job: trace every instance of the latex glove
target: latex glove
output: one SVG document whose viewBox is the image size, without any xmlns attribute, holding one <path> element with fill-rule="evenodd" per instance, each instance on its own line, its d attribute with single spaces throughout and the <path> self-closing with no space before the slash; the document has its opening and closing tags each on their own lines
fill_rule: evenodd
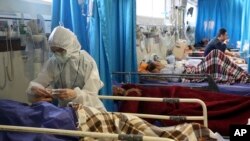
<svg viewBox="0 0 250 141">
<path fill-rule="evenodd" d="M 32 102 L 45 101 L 49 102 L 52 101 L 52 97 L 50 93 L 47 91 L 46 90 L 46 89 L 35 86 L 32 86 L 31 89 L 32 93 L 34 93 L 34 98 L 33 96 Z"/>
<path fill-rule="evenodd" d="M 56 98 L 57 98 L 61 100 L 70 100 L 75 98 L 76 96 L 76 92 L 72 89 L 52 89 L 52 95 Z"/>
</svg>

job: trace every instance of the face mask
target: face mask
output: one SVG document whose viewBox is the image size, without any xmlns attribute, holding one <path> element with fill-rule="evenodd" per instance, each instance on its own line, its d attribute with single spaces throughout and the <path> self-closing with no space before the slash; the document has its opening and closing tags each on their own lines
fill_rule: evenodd
<svg viewBox="0 0 250 141">
<path fill-rule="evenodd" d="M 56 58 L 59 62 L 64 63 L 68 60 L 70 56 L 65 53 L 63 53 L 55 52 L 54 54 Z"/>
</svg>

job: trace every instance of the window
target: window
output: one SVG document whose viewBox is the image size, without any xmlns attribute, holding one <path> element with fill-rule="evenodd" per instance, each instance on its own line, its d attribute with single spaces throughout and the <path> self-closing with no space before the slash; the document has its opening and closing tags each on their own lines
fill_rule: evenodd
<svg viewBox="0 0 250 141">
<path fill-rule="evenodd" d="M 165 0 L 136 0 L 136 6 L 137 6 L 136 8 L 137 16 L 141 16 L 157 18 L 164 18 L 165 16 Z"/>
</svg>

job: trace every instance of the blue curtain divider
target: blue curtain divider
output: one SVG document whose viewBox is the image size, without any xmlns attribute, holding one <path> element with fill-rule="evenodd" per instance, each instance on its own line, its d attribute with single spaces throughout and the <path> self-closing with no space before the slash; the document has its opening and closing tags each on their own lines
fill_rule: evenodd
<svg viewBox="0 0 250 141">
<path fill-rule="evenodd" d="M 109 14 L 107 10 L 108 8 L 104 6 L 110 4 L 104 4 L 110 2 L 108 1 L 100 1 L 96 0 L 98 1 L 94 1 L 94 10 L 93 17 L 90 18 L 90 27 L 89 31 L 90 39 L 91 53 L 94 57 L 95 58 L 98 65 L 99 70 L 101 78 L 101 79 L 104 83 L 104 88 L 102 88 L 100 93 L 104 95 L 111 95 L 112 91 L 111 86 L 112 88 L 111 78 L 110 73 L 111 75 L 110 68 L 110 59 L 108 51 L 111 47 L 109 31 L 107 31 L 109 28 L 106 19 Z M 113 103 L 112 101 L 104 100 L 105 107 L 110 111 L 114 110 Z"/>
<path fill-rule="evenodd" d="M 211 39 L 216 36 L 217 33 L 219 29 L 223 27 L 227 29 L 228 35 L 230 40 L 228 46 L 231 47 L 236 47 L 236 42 L 240 40 L 241 40 L 241 29 L 242 17 L 243 1 L 245 0 L 198 0 L 198 14 L 196 28 L 196 42 L 200 41 L 204 38 Z M 208 22 L 206 21 L 214 21 L 214 27 L 211 29 L 205 28 L 205 26 L 204 22 Z"/>
<path fill-rule="evenodd" d="M 118 0 L 95 0 L 94 15 L 91 19 L 90 24 L 90 41 L 91 51 L 95 57 L 99 66 L 99 70 L 101 75 L 101 79 L 105 82 L 105 87 L 101 90 L 101 94 L 105 94 L 112 95 L 112 81 L 113 79 L 111 73 L 115 71 L 134 72 L 137 70 L 136 57 L 136 41 L 135 30 L 136 22 L 135 4 L 136 6 L 135 0 Z M 114 104 L 110 101 L 104 101 L 106 107 L 110 110 L 115 110 Z"/>
<path fill-rule="evenodd" d="M 72 30 L 77 36 L 82 46 L 82 49 L 84 49 L 92 55 L 96 62 L 98 66 L 101 79 L 104 83 L 105 86 L 101 90 L 100 94 L 107 95 L 112 95 L 112 78 L 111 73 L 115 71 L 133 72 L 137 71 L 136 50 L 136 34 L 135 30 L 136 22 L 136 0 L 93 0 L 93 14 L 91 17 L 83 16 L 81 12 L 86 12 L 86 9 L 81 9 L 86 7 L 92 0 L 85 0 L 84 5 L 80 6 L 76 0 L 53 0 L 52 15 L 52 29 L 61 23 L 66 27 Z M 104 101 L 106 108 L 111 111 L 116 110 L 112 101 Z"/>
<path fill-rule="evenodd" d="M 250 22 L 250 2 L 249 0 L 245 0 L 243 4 L 243 12 L 242 21 L 241 36 L 241 41 L 242 47 L 243 49 L 243 46 L 247 41 L 249 44 L 250 40 L 250 26 L 249 28 Z M 248 63 L 248 73 L 250 73 L 250 64 L 249 66 L 250 60 L 250 50 L 248 46 L 248 51 L 245 57 L 246 57 L 246 59 Z"/>
<path fill-rule="evenodd" d="M 65 27 L 68 28 L 73 31 L 76 35 L 82 47 L 82 49 L 86 50 L 88 53 L 90 50 L 89 48 L 87 26 L 87 21 L 86 17 L 83 17 L 81 12 L 81 8 L 77 1 L 75 0 L 53 0 L 52 7 L 52 23 L 51 27 L 52 29 L 61 24 Z"/>
<path fill-rule="evenodd" d="M 196 42 L 200 41 L 204 38 L 210 38 L 216 36 L 217 31 L 222 27 L 226 28 L 229 36 L 230 41 L 229 43 L 229 47 L 236 47 L 237 43 L 237 41 L 241 41 L 241 46 L 240 51 L 242 52 L 243 51 L 243 47 L 246 42 L 249 43 L 250 41 L 250 27 L 249 29 L 250 21 L 250 1 L 248 0 L 198 0 L 198 14 L 196 28 Z M 210 30 L 205 30 L 204 22 L 206 21 L 215 21 L 214 29 Z M 249 59 L 250 51 L 248 46 L 248 52 L 241 54 L 245 54 L 241 57 L 243 57 L 247 60 L 248 64 L 250 63 L 250 57 Z M 250 72 L 250 66 L 249 64 L 248 67 L 248 72 Z"/>
</svg>

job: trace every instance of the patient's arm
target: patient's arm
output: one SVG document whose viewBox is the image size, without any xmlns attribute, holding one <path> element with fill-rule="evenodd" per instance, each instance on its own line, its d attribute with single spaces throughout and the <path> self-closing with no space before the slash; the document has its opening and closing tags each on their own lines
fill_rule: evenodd
<svg viewBox="0 0 250 141">
<path fill-rule="evenodd" d="M 228 56 L 233 57 L 240 58 L 240 57 L 239 53 L 236 52 L 232 52 L 228 50 L 225 50 L 225 54 Z"/>
<path fill-rule="evenodd" d="M 244 59 L 236 57 L 232 57 L 228 56 L 229 59 L 233 62 L 237 64 L 245 64 L 246 63 Z"/>
</svg>

